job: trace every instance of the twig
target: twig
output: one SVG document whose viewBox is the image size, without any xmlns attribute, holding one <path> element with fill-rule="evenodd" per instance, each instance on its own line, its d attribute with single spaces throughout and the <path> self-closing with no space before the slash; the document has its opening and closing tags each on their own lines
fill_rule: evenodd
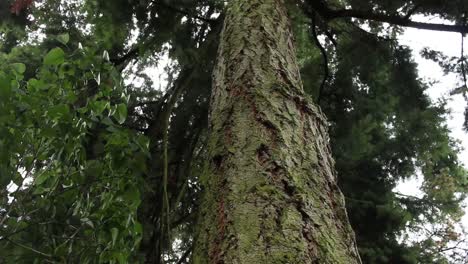
<svg viewBox="0 0 468 264">
<path fill-rule="evenodd" d="M 467 88 L 468 90 L 467 81 L 465 65 L 464 48 L 464 35 L 462 32 L 461 37 L 461 59 L 460 57 L 461 63 L 461 70 L 464 83 L 465 88 L 462 93 L 465 99 L 468 99 L 466 93 Z"/>
<path fill-rule="evenodd" d="M 170 125 L 169 123 L 172 110 L 180 96 L 185 89 L 188 85 L 194 75 L 194 69 L 186 69 L 186 72 L 181 73 L 181 79 L 186 78 L 177 84 L 166 106 L 164 119 L 163 142 L 163 157 L 164 161 L 163 172 L 163 210 L 161 210 L 162 214 L 166 216 L 166 224 L 168 239 L 170 242 L 170 206 L 168 194 L 168 133 Z M 162 231 L 160 236 L 163 236 L 164 232 L 163 226 L 161 226 Z M 161 224 L 163 221 L 164 217 L 161 218 Z M 188 76 L 184 76 L 188 72 Z"/>
<path fill-rule="evenodd" d="M 323 93 L 324 87 L 329 77 L 328 58 L 327 52 L 320 42 L 317 35 L 316 26 L 316 17 L 314 13 L 312 13 L 311 22 L 311 30 L 313 38 L 314 41 L 317 47 L 319 48 L 323 58 L 324 64 L 324 76 L 320 86 L 318 95 L 317 100 L 317 104 L 319 104 Z"/>
<path fill-rule="evenodd" d="M 47 254 L 37 250 L 33 248 L 22 244 L 12 240 L 8 238 L 4 239 L 8 241 L 11 243 L 21 247 L 29 250 L 43 256 L 50 258 L 52 258 L 52 255 Z"/>
</svg>

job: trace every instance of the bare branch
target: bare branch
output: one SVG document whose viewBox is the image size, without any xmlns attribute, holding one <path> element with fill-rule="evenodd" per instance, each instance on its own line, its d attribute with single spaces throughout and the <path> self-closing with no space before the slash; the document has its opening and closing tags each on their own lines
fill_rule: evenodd
<svg viewBox="0 0 468 264">
<path fill-rule="evenodd" d="M 212 19 L 208 17 L 203 17 L 196 15 L 192 14 L 189 12 L 185 10 L 180 9 L 170 5 L 163 2 L 159 2 L 155 4 L 165 8 L 166 8 L 175 12 L 183 14 L 187 16 L 188 17 L 200 20 L 204 22 L 211 23 L 216 23 L 219 21 L 216 19 Z"/>
<path fill-rule="evenodd" d="M 320 86 L 318 95 L 317 99 L 317 103 L 320 103 L 321 98 L 323 93 L 324 87 L 329 77 L 328 58 L 327 52 L 320 42 L 318 38 L 317 32 L 316 29 L 316 17 L 314 13 L 312 13 L 314 12 L 310 13 L 311 17 L 311 31 L 313 39 L 316 45 L 319 49 L 322 55 L 324 63 L 324 75 Z"/>
<path fill-rule="evenodd" d="M 396 15 L 389 15 L 380 13 L 376 13 L 373 11 L 366 11 L 350 9 L 344 9 L 336 10 L 329 8 L 323 1 L 309 0 L 305 2 L 312 8 L 316 11 L 326 20 L 331 20 L 339 18 L 355 18 L 380 22 L 388 23 L 393 25 L 397 25 L 405 27 L 410 27 L 420 29 L 440 31 L 464 33 L 468 33 L 468 26 L 464 25 L 451 25 L 434 23 L 430 23 L 418 22 L 410 20 L 407 15 L 404 17 Z"/>
<path fill-rule="evenodd" d="M 467 98 L 466 91 L 467 87 L 468 89 L 467 83 L 467 79 L 465 65 L 464 47 L 464 34 L 461 34 L 461 59 L 460 57 L 461 65 L 461 71 L 464 83 L 464 86 L 463 95 L 465 98 L 465 99 Z"/>
</svg>

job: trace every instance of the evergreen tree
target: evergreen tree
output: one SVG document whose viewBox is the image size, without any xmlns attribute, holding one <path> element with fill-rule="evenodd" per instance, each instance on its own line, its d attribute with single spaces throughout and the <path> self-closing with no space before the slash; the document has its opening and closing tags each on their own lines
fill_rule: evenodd
<svg viewBox="0 0 468 264">
<path fill-rule="evenodd" d="M 396 42 L 402 26 L 464 33 L 468 31 L 465 20 L 468 7 L 466 1 L 310 1 L 234 0 L 226 7 L 223 1 L 208 0 L 200 1 L 11 0 L 0 2 L 0 255 L 0 262 L 11 263 L 57 262 L 76 263 L 197 263 L 217 262 L 338 263 L 359 262 L 335 177 L 343 191 L 349 218 L 363 263 L 465 263 L 467 252 L 464 239 L 455 227 L 463 214 L 462 205 L 466 193 L 467 175 L 457 158 L 459 144 L 448 136 L 446 101 L 432 102 L 424 92 L 428 85 L 419 79 L 410 49 Z M 458 73 L 463 84 L 466 69 L 465 58 L 450 58 L 437 51 L 424 50 L 423 55 L 438 62 L 446 71 Z M 398 181 L 416 175 L 422 176 L 424 197 L 418 198 L 394 193 Z M 153 83 L 147 71 L 165 62 L 166 83 Z M 439 15 L 454 25 L 416 22 L 411 17 L 418 15 Z M 409 230 L 425 234 L 425 238 L 415 243 L 403 243 L 400 238 Z M 456 88 L 453 93 L 464 93 L 466 86 Z M 336 161 L 336 175 L 330 153 Z"/>
</svg>

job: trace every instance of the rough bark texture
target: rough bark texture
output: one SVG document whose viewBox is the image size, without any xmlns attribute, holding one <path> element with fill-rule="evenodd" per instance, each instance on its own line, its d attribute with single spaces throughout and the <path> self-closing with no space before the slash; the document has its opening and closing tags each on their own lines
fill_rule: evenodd
<svg viewBox="0 0 468 264">
<path fill-rule="evenodd" d="M 193 256 L 194 263 L 279 263 L 361 263 L 355 246 L 354 234 L 349 224 L 342 195 L 337 186 L 328 140 L 326 119 L 304 94 L 295 55 L 295 50 L 285 5 L 282 0 L 232 0 L 227 10 L 214 77 L 214 83 L 210 116 L 210 159 L 207 163 L 206 173 L 202 180 L 205 190 Z"/>
</svg>

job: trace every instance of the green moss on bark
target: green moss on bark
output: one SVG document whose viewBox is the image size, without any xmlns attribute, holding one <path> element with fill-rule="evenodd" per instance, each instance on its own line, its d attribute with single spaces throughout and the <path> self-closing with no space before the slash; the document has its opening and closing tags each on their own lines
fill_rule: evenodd
<svg viewBox="0 0 468 264">
<path fill-rule="evenodd" d="M 219 53 L 218 62 L 214 75 L 214 83 L 210 114 L 210 125 L 211 135 L 209 145 L 210 158 L 202 183 L 205 189 L 205 196 L 201 205 L 201 212 L 193 257 L 194 263 L 361 263 L 355 247 L 354 236 L 347 219 L 342 196 L 337 186 L 328 142 L 326 119 L 304 94 L 295 57 L 295 50 L 285 5 L 281 0 L 235 0 L 230 2 L 226 15 Z"/>
</svg>

